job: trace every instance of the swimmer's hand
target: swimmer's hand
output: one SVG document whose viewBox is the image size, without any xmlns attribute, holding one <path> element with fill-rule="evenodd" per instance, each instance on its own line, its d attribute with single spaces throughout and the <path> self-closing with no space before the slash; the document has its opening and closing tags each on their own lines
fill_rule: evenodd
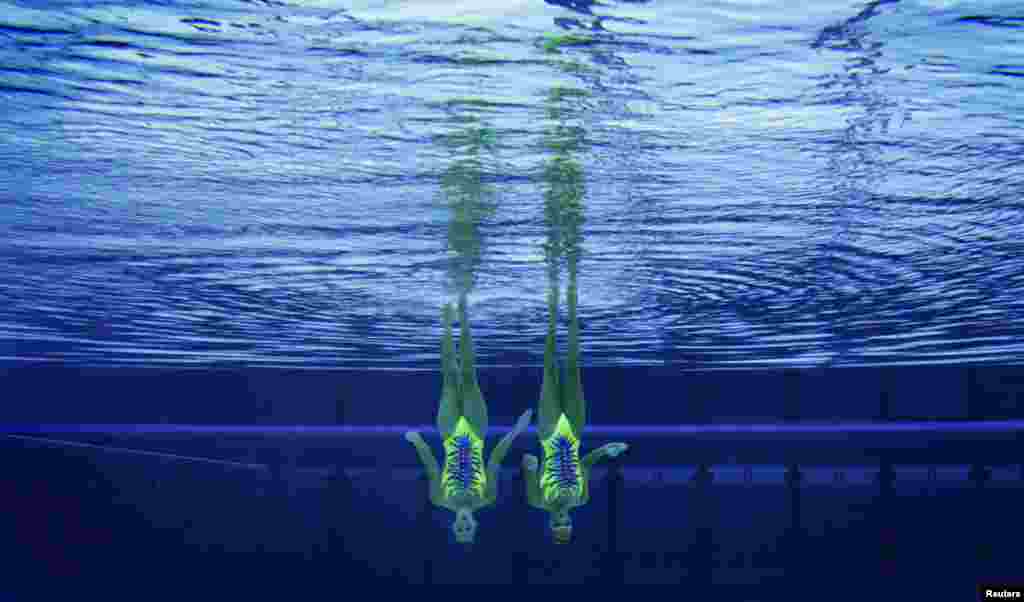
<svg viewBox="0 0 1024 602">
<path fill-rule="evenodd" d="M 413 431 L 408 431 L 404 434 L 404 438 L 409 442 L 414 444 L 422 441 L 422 437 L 419 432 Z"/>
<path fill-rule="evenodd" d="M 619 442 L 611 443 L 603 446 L 604 454 L 610 458 L 614 458 L 627 451 L 629 446 L 625 443 Z"/>
<path fill-rule="evenodd" d="M 536 472 L 538 468 L 539 463 L 537 457 L 530 454 L 524 454 L 522 461 L 522 465 L 524 469 L 529 472 Z"/>
<path fill-rule="evenodd" d="M 532 409 L 527 409 L 520 417 L 516 423 L 514 429 L 517 434 L 522 432 L 528 427 L 530 422 L 532 418 Z"/>
</svg>

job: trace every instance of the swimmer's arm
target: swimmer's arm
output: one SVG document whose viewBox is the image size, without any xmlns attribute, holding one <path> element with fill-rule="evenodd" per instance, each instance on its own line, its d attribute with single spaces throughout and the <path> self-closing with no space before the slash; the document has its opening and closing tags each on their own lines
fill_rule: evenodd
<svg viewBox="0 0 1024 602">
<path fill-rule="evenodd" d="M 613 458 L 618 456 L 629 448 L 626 443 L 617 442 L 607 444 L 587 454 L 582 461 L 582 465 L 585 470 L 590 470 L 595 464 L 608 458 Z"/>
<path fill-rule="evenodd" d="M 420 460 L 426 471 L 432 491 L 439 478 L 439 470 L 438 465 L 429 447 L 418 432 L 410 431 L 405 434 L 405 439 L 414 445 Z"/>
<path fill-rule="evenodd" d="M 512 431 L 505 435 L 499 442 L 492 451 L 487 466 L 487 474 L 485 498 L 485 503 L 490 504 L 497 500 L 497 482 L 502 462 L 515 438 L 527 428 L 532 416 L 532 410 L 528 409 L 521 415 Z"/>
<path fill-rule="evenodd" d="M 527 500 L 529 505 L 535 508 L 544 509 L 540 488 L 538 473 L 538 466 L 539 462 L 535 456 L 529 454 L 525 454 L 522 461 L 522 465 L 526 487 Z"/>
</svg>

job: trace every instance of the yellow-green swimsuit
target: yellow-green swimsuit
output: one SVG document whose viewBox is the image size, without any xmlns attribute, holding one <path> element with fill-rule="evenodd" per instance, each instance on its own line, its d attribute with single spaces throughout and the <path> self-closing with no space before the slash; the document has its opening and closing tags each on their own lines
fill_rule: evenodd
<svg viewBox="0 0 1024 602">
<path fill-rule="evenodd" d="M 561 495 L 569 494 L 579 500 L 584 499 L 586 485 L 580 462 L 580 441 L 563 412 L 559 418 L 553 434 L 542 442 L 544 457 L 543 467 L 540 478 L 540 487 L 545 505 L 550 504 Z"/>
<path fill-rule="evenodd" d="M 460 417 L 451 435 L 444 440 L 443 445 L 446 458 L 441 478 L 441 485 L 445 498 L 451 498 L 461 493 L 470 493 L 482 499 L 486 485 L 486 476 L 483 459 L 483 441 L 477 434 L 464 417 Z"/>
</svg>

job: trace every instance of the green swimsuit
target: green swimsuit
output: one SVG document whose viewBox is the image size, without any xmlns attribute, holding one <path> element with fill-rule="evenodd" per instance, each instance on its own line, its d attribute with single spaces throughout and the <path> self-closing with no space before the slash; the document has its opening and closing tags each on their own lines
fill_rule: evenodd
<svg viewBox="0 0 1024 602">
<path fill-rule="evenodd" d="M 468 493 L 480 499 L 484 498 L 487 482 L 487 476 L 484 470 L 483 448 L 484 443 L 464 417 L 460 417 L 451 435 L 444 440 L 443 445 L 446 460 L 442 471 L 441 480 L 442 491 L 445 501 L 464 493 Z"/>
<path fill-rule="evenodd" d="M 540 476 L 540 488 L 544 505 L 551 504 L 561 496 L 568 495 L 579 504 L 587 497 L 587 480 L 582 468 L 580 458 L 580 441 L 563 412 L 559 418 L 553 433 L 550 437 L 541 442 L 544 456 L 543 465 Z"/>
</svg>

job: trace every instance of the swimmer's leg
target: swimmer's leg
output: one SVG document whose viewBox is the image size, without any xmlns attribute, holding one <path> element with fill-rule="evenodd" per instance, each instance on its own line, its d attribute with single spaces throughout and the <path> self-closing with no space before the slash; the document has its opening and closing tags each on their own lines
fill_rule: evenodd
<svg viewBox="0 0 1024 602">
<path fill-rule="evenodd" d="M 568 351 L 564 384 L 563 400 L 566 416 L 577 438 L 581 438 L 583 429 L 586 423 L 587 409 L 583 391 L 579 361 L 579 328 L 577 318 L 577 296 L 576 275 L 574 270 L 570 270 L 567 289 L 568 321 Z"/>
<path fill-rule="evenodd" d="M 441 350 L 442 391 L 436 421 L 436 425 L 442 439 L 447 439 L 454 430 L 457 421 L 462 412 L 460 401 L 458 377 L 458 368 L 455 356 L 452 331 L 453 309 L 449 302 L 445 307 L 443 315 L 444 327 Z"/>
<path fill-rule="evenodd" d="M 538 438 L 543 441 L 549 438 L 554 431 L 559 417 L 562 412 L 559 378 L 559 369 L 556 354 L 556 327 L 558 298 L 557 287 L 553 286 L 549 296 L 549 322 L 544 355 L 544 366 L 542 386 L 539 402 L 537 425 Z"/>
<path fill-rule="evenodd" d="M 461 362 L 461 376 L 462 412 L 467 421 L 481 439 L 486 438 L 488 427 L 488 409 L 478 384 L 475 366 L 474 350 L 466 308 L 466 296 L 463 292 L 459 301 L 459 315 L 461 330 L 460 346 Z"/>
</svg>

